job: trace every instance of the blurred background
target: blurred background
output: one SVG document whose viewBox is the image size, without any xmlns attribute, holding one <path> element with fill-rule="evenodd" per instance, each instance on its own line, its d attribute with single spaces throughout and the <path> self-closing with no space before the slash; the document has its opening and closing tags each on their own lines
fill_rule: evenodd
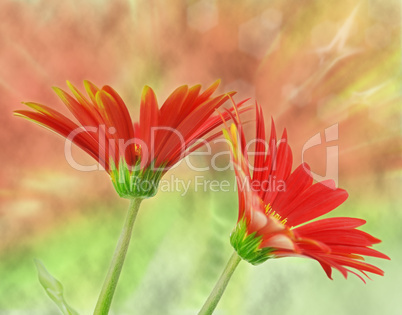
<svg viewBox="0 0 402 315">
<path fill-rule="evenodd" d="M 312 0 L 231 1 L 227 0 L 116 1 L 100 0 L 81 1 L 3 0 L 0 5 L 0 147 L 0 314 L 57 314 L 58 310 L 38 283 L 33 258 L 41 259 L 52 274 L 64 284 L 66 300 L 83 315 L 92 312 L 123 222 L 128 202 L 118 198 L 105 171 L 78 172 L 65 161 L 63 139 L 31 123 L 12 116 L 12 110 L 24 108 L 20 101 L 33 101 L 45 104 L 68 113 L 51 89 L 52 85 L 64 88 L 67 79 L 81 89 L 83 80 L 87 78 L 99 86 L 107 84 L 115 88 L 125 101 L 135 121 L 138 117 L 141 88 L 146 85 L 153 87 L 160 103 L 179 85 L 202 83 L 205 88 L 217 79 L 223 79 L 219 91 L 237 90 L 236 101 L 251 97 L 263 106 L 267 126 L 273 116 L 280 132 L 286 126 L 294 157 L 294 167 L 306 160 L 318 176 L 335 175 L 339 186 L 349 191 L 349 200 L 329 216 L 352 216 L 367 219 L 364 229 L 384 241 L 375 248 L 390 256 L 392 260 L 366 259 L 385 270 L 385 277 L 376 276 L 365 285 L 353 275 L 346 281 L 335 271 L 334 281 L 328 280 L 317 262 L 304 259 L 277 259 L 256 267 L 241 263 L 217 309 L 215 314 L 400 314 L 401 252 L 401 121 L 401 19 L 400 2 L 396 0 L 342 0 L 335 2 Z M 154 198 L 144 201 L 134 229 L 134 236 L 112 306 L 112 314 L 196 314 L 211 290 L 232 252 L 229 235 L 237 219 L 237 194 L 233 189 L 229 192 L 191 190 L 182 197 L 183 191 L 159 192 Z M 196 176 L 234 182 L 234 174 L 230 170 L 194 172 L 183 164 L 165 175 L 194 181 Z M 92 159 L 75 149 L 74 156 L 81 164 L 93 164 Z M 209 165 L 208 157 L 197 156 L 190 158 L 194 165 Z M 329 158 L 329 146 L 339 151 L 338 159 Z M 254 135 L 254 124 L 249 122 L 246 129 L 249 138 Z M 229 156 L 222 156 L 217 164 L 227 165 Z M 329 137 L 326 130 L 332 126 L 333 135 Z M 315 145 L 304 146 L 312 138 Z"/>
</svg>

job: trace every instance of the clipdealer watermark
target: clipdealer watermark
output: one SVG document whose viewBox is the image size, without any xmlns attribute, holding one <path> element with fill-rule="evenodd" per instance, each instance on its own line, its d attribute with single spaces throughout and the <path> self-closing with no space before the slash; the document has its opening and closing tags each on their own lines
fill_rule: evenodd
<svg viewBox="0 0 402 315">
<path fill-rule="evenodd" d="M 274 177 L 268 180 L 259 181 L 246 179 L 242 182 L 238 183 L 236 179 L 230 180 L 220 180 L 207 178 L 206 176 L 201 175 L 197 175 L 190 179 L 182 179 L 173 174 L 166 176 L 160 180 L 159 184 L 151 181 L 145 181 L 139 178 L 133 178 L 133 185 L 137 186 L 137 189 L 147 190 L 152 186 L 162 192 L 176 192 L 180 193 L 180 196 L 184 196 L 189 192 L 237 192 L 238 189 L 242 190 L 247 189 L 258 192 L 265 191 L 269 192 L 276 191 L 281 192 L 286 191 L 286 183 L 282 180 L 278 180 Z"/>
<path fill-rule="evenodd" d="M 109 150 L 113 150 L 117 147 L 121 153 L 136 146 L 141 148 L 141 159 L 151 161 L 155 159 L 155 134 L 161 130 L 171 133 L 171 137 L 175 137 L 180 145 L 181 160 L 168 169 L 172 170 L 184 162 L 189 170 L 197 172 L 203 172 L 213 170 L 218 171 L 235 170 L 230 160 L 231 153 L 229 149 L 230 145 L 226 139 L 219 138 L 208 141 L 204 139 L 200 139 L 186 144 L 183 136 L 175 129 L 167 127 L 155 127 L 151 128 L 151 147 L 149 148 L 141 139 L 135 138 L 129 140 L 121 139 L 110 139 L 106 140 L 107 134 L 112 135 L 116 133 L 115 127 L 107 128 L 103 126 L 96 127 L 92 126 L 86 127 L 80 127 L 70 133 L 66 139 L 64 151 L 66 159 L 70 166 L 77 170 L 86 172 L 93 171 L 104 170 L 102 166 L 96 163 L 89 165 L 83 165 L 76 161 L 72 153 L 72 144 L 75 138 L 84 132 L 90 133 L 98 135 L 98 139 L 100 159 L 104 159 L 107 156 L 105 148 Z M 338 182 L 338 172 L 339 154 L 338 145 L 327 145 L 339 139 L 339 135 L 338 124 L 334 124 L 324 130 L 323 134 L 319 132 L 308 139 L 302 147 L 301 158 L 303 164 L 305 153 L 309 150 L 318 146 L 325 146 L 326 150 L 326 156 L 325 175 L 318 174 L 310 170 L 307 170 L 315 181 L 324 181 L 328 179 L 334 180 L 337 187 Z M 279 146 L 283 140 L 271 144 L 267 141 L 260 139 L 252 139 L 246 143 L 245 148 L 248 154 L 249 168 L 251 172 L 264 169 L 255 169 L 252 163 L 254 156 L 275 154 L 278 152 L 270 152 L 270 148 Z M 219 186 L 220 191 L 224 191 L 232 184 L 225 181 L 216 182 L 213 180 L 208 184 L 212 191 Z M 222 149 L 217 152 L 213 152 L 212 146 L 226 143 L 226 149 Z M 191 182 L 176 183 L 176 178 L 173 183 L 175 186 L 180 185 L 187 190 L 189 189 L 185 187 L 191 187 Z M 254 148 L 258 144 L 266 148 L 265 152 L 256 152 Z M 187 150 L 193 145 L 199 145 L 199 149 L 189 154 Z M 197 175 L 193 179 L 194 189 L 203 185 L 196 181 Z M 164 178 L 161 179 L 160 186 L 160 190 L 164 189 Z M 204 165 L 195 165 L 194 161 L 205 163 Z M 277 165 L 273 163 L 271 171 L 276 169 Z"/>
</svg>

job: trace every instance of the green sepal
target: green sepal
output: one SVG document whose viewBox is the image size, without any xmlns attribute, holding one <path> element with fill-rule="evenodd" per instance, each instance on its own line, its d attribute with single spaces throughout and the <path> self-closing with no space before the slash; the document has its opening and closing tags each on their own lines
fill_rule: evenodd
<svg viewBox="0 0 402 315">
<path fill-rule="evenodd" d="M 49 297 L 53 300 L 60 310 L 64 315 L 79 315 L 76 311 L 68 305 L 64 298 L 64 289 L 61 283 L 49 273 L 43 264 L 40 260 L 34 259 L 37 268 L 39 281 Z"/>
<path fill-rule="evenodd" d="M 145 168 L 141 168 L 141 163 L 139 159 L 135 166 L 129 167 L 123 158 L 121 159 L 117 167 L 113 161 L 110 162 L 110 176 L 115 189 L 120 197 L 130 199 L 135 198 L 139 198 L 143 199 L 153 197 L 157 192 L 160 180 L 164 172 L 164 166 L 155 169 L 153 163 Z"/>
<path fill-rule="evenodd" d="M 248 234 L 247 229 L 247 224 L 244 218 L 239 221 L 237 225 L 231 234 L 230 239 L 231 244 L 237 252 L 240 257 L 245 260 L 254 265 L 260 264 L 272 257 L 273 248 L 260 248 L 262 241 L 262 236 L 257 236 L 255 232 Z"/>
</svg>

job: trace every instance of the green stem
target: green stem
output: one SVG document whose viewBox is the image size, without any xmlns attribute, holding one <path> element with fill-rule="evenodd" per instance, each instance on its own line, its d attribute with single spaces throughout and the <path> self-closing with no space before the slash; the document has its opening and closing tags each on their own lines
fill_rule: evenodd
<svg viewBox="0 0 402 315">
<path fill-rule="evenodd" d="M 241 259 L 236 250 L 232 255 L 227 264 L 223 272 L 211 293 L 198 314 L 199 315 L 208 315 L 212 314 L 221 298 L 225 290 L 230 279 Z"/>
<path fill-rule="evenodd" d="M 122 231 L 113 256 L 110 266 L 101 291 L 94 311 L 94 315 L 104 315 L 108 314 L 112 300 L 123 265 L 131 237 L 133 227 L 142 199 L 136 198 L 131 200 Z"/>
</svg>

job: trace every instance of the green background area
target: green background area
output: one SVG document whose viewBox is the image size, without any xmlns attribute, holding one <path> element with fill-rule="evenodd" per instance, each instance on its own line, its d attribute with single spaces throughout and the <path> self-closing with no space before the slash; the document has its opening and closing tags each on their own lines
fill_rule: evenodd
<svg viewBox="0 0 402 315">
<path fill-rule="evenodd" d="M 112 314 L 196 314 L 210 292 L 232 251 L 229 241 L 229 235 L 237 219 L 237 192 L 207 192 L 191 192 L 182 197 L 179 192 L 159 193 L 153 198 L 143 202 L 134 230 L 133 238 L 112 306 Z M 337 314 L 399 314 L 398 285 L 402 280 L 398 262 L 401 258 L 400 245 L 401 232 L 399 228 L 400 212 L 395 211 L 398 205 L 396 201 L 381 202 L 353 197 L 329 216 L 352 216 L 365 218 L 368 222 L 363 229 L 384 241 L 375 248 L 389 255 L 393 260 L 367 259 L 385 271 L 385 277 L 375 276 L 365 284 L 351 274 L 346 282 L 336 270 L 333 281 L 329 280 L 317 262 L 308 259 L 290 258 L 270 260 L 259 266 L 253 266 L 241 261 L 215 314 Z M 81 314 L 90 314 L 94 305 L 123 222 L 127 201 L 116 198 L 116 202 L 94 203 L 91 207 L 80 209 L 79 213 L 64 219 L 47 232 L 25 241 L 2 253 L 0 264 L 0 310 L 0 314 L 57 314 L 57 309 L 48 298 L 38 282 L 33 258 L 41 259 L 52 274 L 64 284 L 66 300 Z"/>
</svg>

